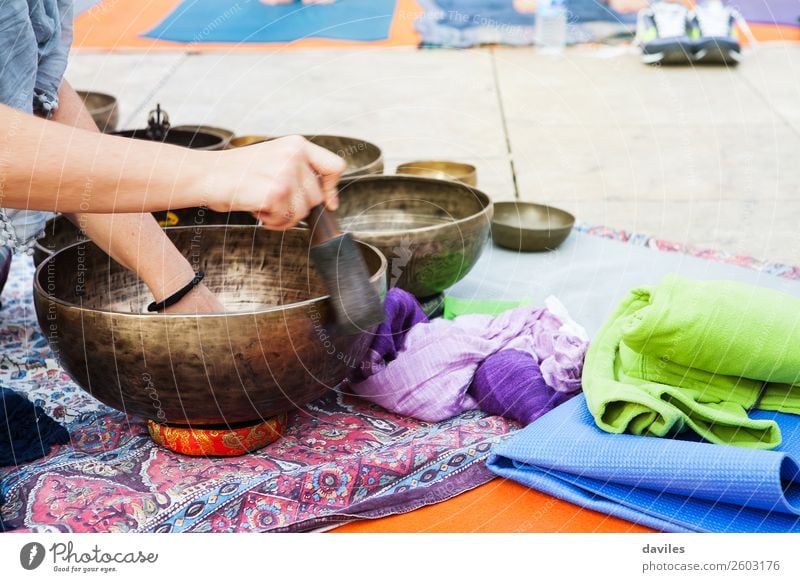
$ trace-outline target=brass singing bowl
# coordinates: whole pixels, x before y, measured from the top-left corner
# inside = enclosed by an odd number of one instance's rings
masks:
[[[98,128],[104,132],[113,132],[117,129],[119,117],[118,103],[115,97],[108,94],[90,91],[79,91],[76,92],[83,102],[93,119]]]
[[[58,252],[39,266],[34,279],[34,302],[39,323],[61,366],[79,386],[107,405],[131,415],[177,425],[228,426],[262,420],[307,404],[341,383],[352,368],[361,362],[372,339],[370,330],[354,336],[337,336],[332,327],[332,310],[324,286],[309,263],[309,231],[300,228],[278,233],[258,227],[206,227],[170,228],[168,235],[196,269],[205,272],[205,284],[220,298],[229,312],[197,315],[144,313],[152,297],[138,277],[113,261],[91,242],[77,243]],[[370,282],[381,295],[385,294],[386,260],[375,247],[359,242],[370,276]]]
[[[495,207],[495,213],[492,223],[492,238],[496,244],[509,249],[519,251],[540,251],[553,250],[563,243],[569,235],[575,223],[575,217],[566,211],[550,206],[532,203],[520,202],[496,202]]]
[[[219,136],[223,141],[222,145],[220,149],[225,149],[228,147],[231,140],[234,136],[234,132],[227,129],[205,125],[179,125],[171,128],[171,130],[175,130],[198,133],[197,132],[210,134]]]
[[[462,279],[478,261],[488,238],[493,210],[491,199],[481,191],[458,182],[410,176],[366,176],[340,182],[340,206],[337,213],[343,228],[353,233],[354,237],[377,247],[388,259],[389,286],[402,288],[421,298],[429,297],[440,293]]]
[[[396,169],[396,174],[420,176],[441,179],[446,179],[458,181],[471,186],[477,186],[477,172],[476,167],[470,164],[441,160],[420,160],[399,165]]]
[[[204,207],[193,207],[191,208],[156,212],[152,214],[162,227],[218,225],[255,225],[259,222],[254,216],[246,212],[236,212],[224,213],[213,211]],[[75,225],[63,215],[59,215],[46,222],[42,238],[38,239],[33,248],[33,256],[34,264],[38,265],[54,253],[76,242],[88,240]]]

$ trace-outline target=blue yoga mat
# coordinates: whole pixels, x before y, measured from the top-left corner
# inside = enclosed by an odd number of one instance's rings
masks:
[[[341,0],[329,5],[304,5],[299,2],[277,6],[267,6],[255,0],[243,4],[240,0],[185,0],[163,21],[144,36],[168,41],[202,43],[223,42],[242,43],[288,42],[309,38],[321,38],[360,41],[374,41],[387,39],[397,0]]]
[[[779,449],[765,451],[686,440],[608,434],[597,428],[581,395],[545,415],[496,448],[488,461],[489,468],[497,474],[578,505],[665,531],[740,532],[800,532],[800,416],[762,411],[751,412],[752,418],[773,419],[779,424],[784,438]]]

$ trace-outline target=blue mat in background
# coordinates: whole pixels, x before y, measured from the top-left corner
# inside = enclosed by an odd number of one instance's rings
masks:
[[[774,419],[780,426],[784,442],[776,450],[767,451],[684,440],[609,434],[597,428],[586,406],[584,396],[580,395],[542,417],[496,448],[488,461],[489,468],[497,474],[578,505],[665,531],[744,532],[800,532],[800,473],[797,462],[800,458],[800,416],[762,411],[750,413],[753,418]]]
[[[535,14],[519,13],[513,8],[513,0],[418,0],[425,10],[423,16],[416,21],[416,28],[421,33],[423,45],[462,48],[486,44],[528,45],[534,42]],[[565,6],[568,12],[567,42],[572,43],[598,41],[614,36],[633,33],[637,14],[622,14],[611,10],[603,0],[566,0]]]
[[[289,42],[307,38],[320,38],[359,41],[387,40],[397,0],[339,0],[333,4],[304,6],[300,3],[276,6],[267,6],[255,0],[245,3],[240,0],[185,0],[155,28],[147,32],[144,36],[167,41],[203,43],[231,42],[238,43]]]

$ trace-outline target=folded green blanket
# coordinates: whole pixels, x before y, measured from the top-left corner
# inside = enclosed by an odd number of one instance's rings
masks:
[[[773,290],[727,281],[695,281],[669,274],[656,286],[632,290],[590,344],[583,370],[582,380],[588,406],[598,426],[607,432],[662,436],[690,429],[712,442],[767,449],[776,447],[781,441],[780,429],[773,421],[749,419],[748,410],[761,409],[800,414],[800,299]]]

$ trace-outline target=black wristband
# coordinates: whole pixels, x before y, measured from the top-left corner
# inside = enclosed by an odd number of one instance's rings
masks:
[[[177,303],[204,279],[204,272],[200,271],[194,277],[187,285],[172,295],[160,302],[153,302],[147,306],[148,312],[156,312],[161,311]]]

